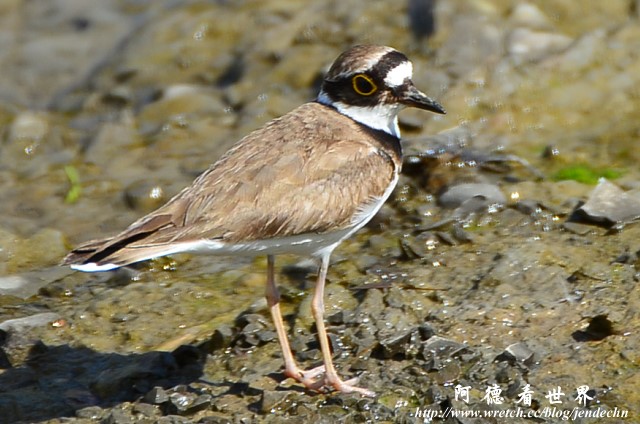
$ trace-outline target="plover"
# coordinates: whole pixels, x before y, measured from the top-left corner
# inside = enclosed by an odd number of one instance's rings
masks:
[[[377,212],[395,187],[402,164],[398,112],[407,106],[444,114],[443,107],[416,88],[412,81],[412,64],[404,54],[390,47],[368,45],[351,47],[337,58],[324,78],[317,100],[302,105],[282,117],[275,119],[241,139],[216,162],[190,185],[157,210],[141,218],[115,236],[82,244],[64,258],[63,263],[77,270],[91,272],[110,270],[148,259],[184,252],[223,255],[266,255],[268,263],[266,297],[284,357],[285,374],[312,390],[321,391],[331,388],[343,392],[356,392],[366,396],[375,395],[369,390],[356,386],[357,379],[343,381],[336,373],[323,318],[325,281],[331,253],[344,240],[364,226]],[[280,296],[274,279],[274,256],[283,252],[310,256],[318,260],[319,270],[312,305],[324,365],[308,371],[301,370],[294,360],[279,307]]]

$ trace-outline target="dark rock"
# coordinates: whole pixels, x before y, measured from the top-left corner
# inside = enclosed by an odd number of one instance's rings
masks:
[[[469,232],[465,230],[463,226],[456,222],[452,227],[452,235],[455,240],[459,243],[473,243],[474,238]]]
[[[327,317],[326,320],[327,323],[333,325],[341,325],[345,323],[344,315],[345,317],[344,311],[339,311]]]
[[[415,331],[408,329],[410,330],[399,331],[395,331],[379,340],[380,349],[376,351],[376,356],[379,356],[385,359],[393,358],[406,357],[409,343],[410,343],[412,334]]]
[[[291,393],[286,391],[263,390],[262,395],[260,402],[260,412],[264,414],[269,414],[276,410],[279,406],[286,402]]]
[[[165,390],[161,387],[155,387],[149,391],[143,398],[145,402],[156,405],[164,403],[169,400],[169,396]]]
[[[257,346],[265,343],[261,339],[259,333],[269,328],[269,324],[261,314],[245,314],[237,318],[237,325],[242,328],[240,331],[238,338],[241,346]]]
[[[434,360],[438,361],[443,359],[447,359],[469,350],[468,347],[461,343],[443,338],[439,336],[434,336],[430,338],[423,344],[421,353],[425,360]],[[433,367],[438,368],[435,363],[434,362]]]
[[[211,350],[216,350],[223,349],[230,346],[233,340],[234,336],[234,332],[232,328],[228,325],[222,324],[215,330],[211,338],[210,342],[210,346]]]
[[[179,392],[174,392],[169,395],[169,401],[166,406],[167,406],[166,411],[170,414],[184,414],[192,406],[196,399],[197,395],[189,392],[185,393]]]
[[[439,403],[447,399],[447,395],[439,386],[435,385],[431,385],[426,392],[426,399],[430,405],[431,404]]]
[[[275,340],[277,336],[276,332],[269,330],[261,330],[256,333],[256,335],[258,339],[261,343],[264,343],[269,342]]]
[[[169,394],[169,402],[164,405],[165,413],[170,415],[174,414],[181,415],[191,415],[199,411],[206,410],[211,406],[212,400],[212,396],[208,394],[199,395],[195,393],[188,391],[188,386],[180,385],[172,389],[172,393]]]
[[[432,352],[439,356],[446,357],[450,357],[460,352],[468,349],[467,346],[461,343],[438,336],[433,336],[427,340],[427,341],[424,345],[424,350]]]
[[[398,241],[401,254],[400,260],[410,261],[425,258],[426,254],[424,247],[413,239],[400,238]]]
[[[208,409],[212,403],[212,396],[208,394],[201,394],[196,398],[187,412],[190,414],[193,414],[200,411]]]
[[[455,382],[458,381],[463,374],[463,370],[460,361],[443,361],[441,366],[436,376],[434,376],[434,380],[441,385],[446,386],[450,385]]]
[[[497,361],[501,361],[505,360],[511,363],[516,363],[514,362],[522,363],[529,366],[533,363],[534,353],[524,342],[518,342],[520,343],[515,343],[507,347],[496,359]]]
[[[542,207],[538,201],[530,199],[523,199],[519,201],[514,205],[515,209],[523,214],[531,216],[538,213],[542,208]]]
[[[507,384],[511,383],[516,380],[517,375],[515,369],[503,362],[498,365],[495,375],[495,381],[500,384]]]
[[[418,331],[420,336],[423,341],[425,341],[429,339],[435,335],[435,331],[431,325],[426,323],[422,323],[418,328]]]

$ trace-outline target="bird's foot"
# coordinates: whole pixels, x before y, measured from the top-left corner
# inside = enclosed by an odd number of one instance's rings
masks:
[[[343,393],[357,393],[362,396],[369,397],[374,397],[377,395],[372,391],[355,385],[359,382],[359,377],[357,377],[344,381],[338,377],[331,379],[326,376],[321,380],[322,384],[322,387],[328,387],[332,388],[337,391]]]
[[[305,386],[307,389],[319,392],[326,392],[331,388],[338,392],[347,393],[357,393],[363,396],[370,397],[375,397],[375,392],[355,385],[360,381],[358,377],[344,381],[338,377],[330,378],[326,375],[326,370],[325,366],[320,366],[306,371],[297,369],[289,371],[285,371],[285,375],[294,379]]]
[[[310,388],[318,382],[318,377],[325,373],[325,366],[321,365],[312,369],[304,371],[296,367],[290,370],[285,370],[284,374],[288,377],[292,378],[305,386],[305,387]]]

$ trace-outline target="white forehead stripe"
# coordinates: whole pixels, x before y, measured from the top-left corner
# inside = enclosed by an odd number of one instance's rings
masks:
[[[388,72],[384,80],[386,85],[390,87],[396,87],[402,85],[407,78],[412,79],[412,63],[408,61],[405,61],[395,67]]]

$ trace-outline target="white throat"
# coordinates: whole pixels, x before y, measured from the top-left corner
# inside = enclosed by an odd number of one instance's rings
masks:
[[[342,114],[370,128],[383,131],[399,139],[401,137],[397,117],[399,112],[403,106],[399,104],[381,104],[370,107],[365,107],[349,105],[342,102],[333,102],[326,93],[321,91],[318,96],[317,101],[323,104],[334,107]]]

